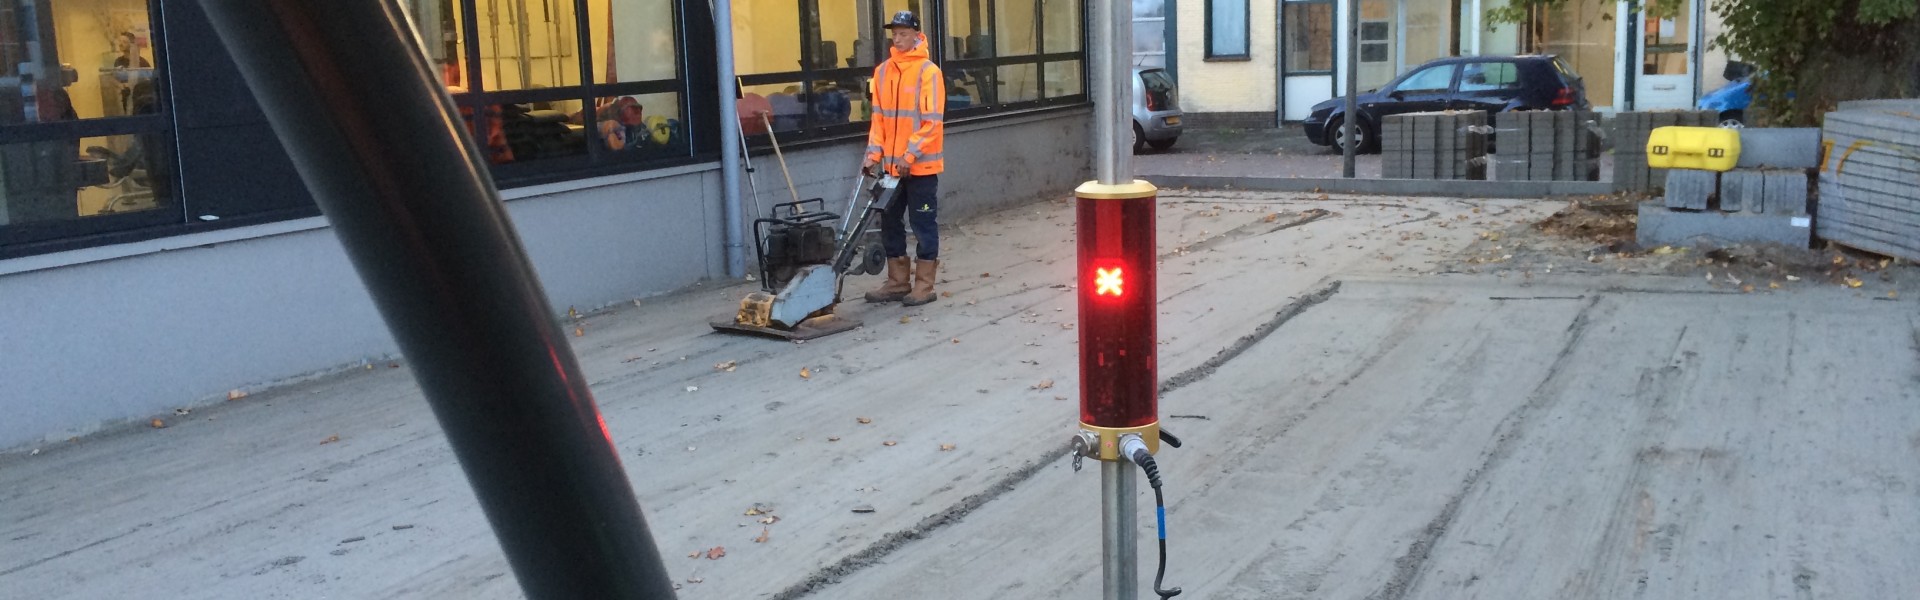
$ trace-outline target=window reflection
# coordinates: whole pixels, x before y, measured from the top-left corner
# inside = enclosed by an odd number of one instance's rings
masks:
[[[155,210],[172,205],[170,156],[162,134],[138,134],[38,141],[0,145],[0,225],[57,221]]]
[[[42,0],[8,2],[9,8],[0,8],[0,90],[0,124],[40,123],[133,115],[158,112],[151,37],[152,29],[146,2],[139,0],[100,0],[53,3]]]

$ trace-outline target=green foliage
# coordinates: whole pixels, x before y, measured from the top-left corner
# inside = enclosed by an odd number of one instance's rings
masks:
[[[1710,8],[1723,18],[1723,32],[1712,42],[1733,57],[1753,65],[1766,76],[1755,79],[1755,93],[1775,122],[1785,124],[1811,124],[1835,100],[1871,95],[1912,95],[1910,74],[1903,72],[1920,59],[1920,25],[1920,0],[1711,0]],[[1523,24],[1534,7],[1553,9],[1566,5],[1569,0],[1513,0],[1510,4],[1486,11],[1490,23]],[[1629,7],[1656,15],[1673,14],[1685,6],[1684,0],[1632,0]],[[1878,87],[1859,85],[1863,81],[1879,83]]]

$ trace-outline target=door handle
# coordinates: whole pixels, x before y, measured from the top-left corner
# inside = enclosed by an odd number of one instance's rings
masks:
[[[1677,84],[1656,84],[1652,85],[1652,89],[1658,91],[1671,91],[1677,89]]]

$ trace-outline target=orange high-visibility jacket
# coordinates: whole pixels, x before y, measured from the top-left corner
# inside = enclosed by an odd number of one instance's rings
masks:
[[[943,172],[944,112],[946,94],[944,77],[940,69],[929,60],[926,37],[921,34],[918,46],[906,53],[890,47],[891,58],[877,67],[871,84],[873,104],[867,158],[881,165],[888,174],[934,175]]]

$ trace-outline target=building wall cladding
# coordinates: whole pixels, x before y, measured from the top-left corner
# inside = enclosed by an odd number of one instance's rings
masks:
[[[145,242],[138,251],[112,246],[0,262],[0,324],[10,352],[0,368],[0,449],[10,449],[136,423],[174,410],[224,401],[230,389],[257,390],[393,357],[398,349],[323,218]],[[724,225],[718,165],[706,165],[509,191],[508,209],[555,310],[599,308],[725,276]],[[940,190],[945,221],[1042,198],[1064,197],[1090,176],[1091,111],[1077,107],[982,123],[949,125],[947,173]],[[837,211],[848,197],[864,140],[819,145],[786,153],[801,198],[825,197]],[[763,207],[790,197],[773,155],[753,157]]]
[[[1248,59],[1212,60],[1206,59],[1207,25],[1205,2],[1180,2],[1177,6],[1179,81],[1182,109],[1186,113],[1234,113],[1261,112],[1271,122],[1276,105],[1276,2],[1249,2],[1248,27],[1249,55]]]

